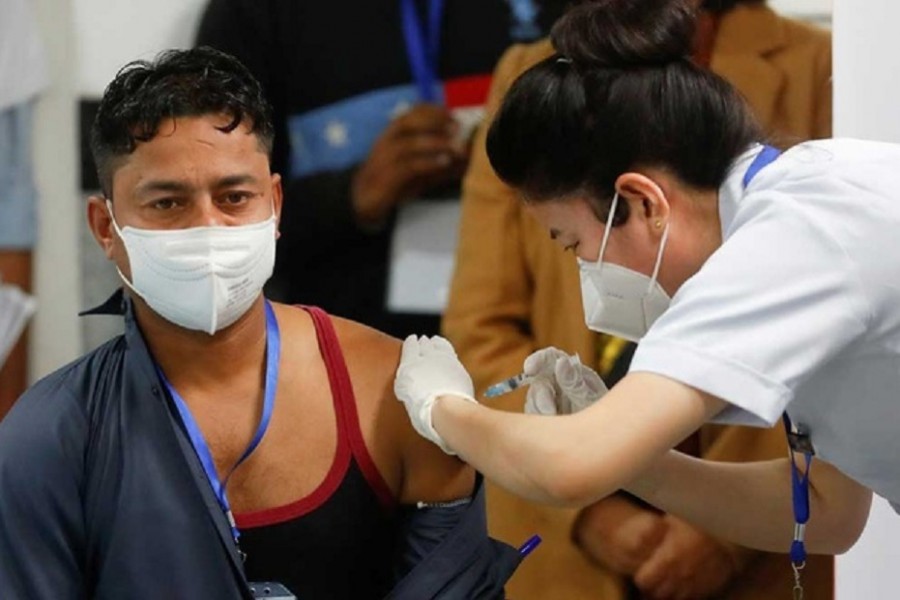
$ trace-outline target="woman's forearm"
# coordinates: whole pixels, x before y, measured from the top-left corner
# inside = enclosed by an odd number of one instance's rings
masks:
[[[517,494],[540,502],[581,506],[612,493],[645,469],[702,423],[717,408],[689,388],[655,375],[640,374],[628,376],[599,402],[574,415],[559,417],[546,417],[493,411],[452,397],[441,398],[434,405],[432,416],[434,426],[446,442],[460,454],[462,458],[502,486]]]
[[[532,416],[491,410],[454,397],[442,397],[436,401],[432,415],[433,423],[447,443],[459,453],[460,457],[500,485],[518,495],[541,503],[559,504],[564,502],[554,490],[558,483],[549,466],[554,461],[550,456],[553,444],[538,444],[530,431],[535,428],[528,421],[542,418]],[[543,460],[535,457],[539,453],[545,456]]]
[[[562,417],[543,417],[494,411],[450,396],[436,401],[432,415],[434,426],[447,443],[479,471],[513,493],[543,503],[584,506],[623,487],[663,510],[688,520],[716,537],[756,549],[787,552],[793,533],[790,472],[788,460],[753,463],[719,463],[694,459],[669,450],[724,406],[723,402],[660,376],[639,373],[629,375],[601,400],[578,414]],[[858,537],[868,513],[871,493],[823,461],[815,461],[811,473],[811,518],[806,535],[809,552],[834,553],[845,551]]]
[[[794,526],[790,464],[788,459],[749,463],[712,462],[694,458],[675,452],[670,452],[627,486],[627,490],[667,512],[678,515],[713,535],[744,546],[775,552],[789,552]],[[843,475],[834,467],[822,461],[814,461],[810,479],[810,519],[806,529],[806,548],[811,553],[836,554],[847,550],[857,539],[867,518],[871,495],[867,489]]]

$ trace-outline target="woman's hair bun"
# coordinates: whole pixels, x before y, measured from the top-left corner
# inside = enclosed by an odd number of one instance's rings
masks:
[[[695,23],[695,6],[688,0],[580,0],[574,4],[552,29],[551,38],[556,51],[579,67],[624,68],[662,65],[689,57],[691,53]]]

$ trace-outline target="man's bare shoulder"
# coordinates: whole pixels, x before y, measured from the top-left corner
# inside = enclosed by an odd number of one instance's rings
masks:
[[[360,323],[339,317],[331,317],[336,332],[349,369],[351,362],[355,371],[368,373],[373,377],[392,380],[399,360],[401,344],[400,340]]]
[[[397,492],[399,501],[403,503],[450,500],[470,495],[474,481],[474,471],[455,457],[446,455],[436,446],[414,431],[402,403],[397,400],[393,391],[393,383],[400,356],[401,341],[364,325],[344,319],[332,318],[347,364],[359,408],[361,426],[368,446],[376,456],[389,457],[393,456],[400,462],[401,482]]]

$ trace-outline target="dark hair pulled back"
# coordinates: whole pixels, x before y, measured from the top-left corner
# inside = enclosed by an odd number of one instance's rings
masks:
[[[688,0],[593,0],[573,6],[552,29],[551,40],[558,53],[529,69],[512,85],[488,133],[487,150],[492,166],[504,181],[521,190],[530,201],[553,200],[580,193],[605,206],[612,197],[617,176],[642,165],[666,168],[690,186],[706,189],[720,186],[732,161],[750,144],[762,137],[741,96],[725,81],[690,61],[696,15]]]

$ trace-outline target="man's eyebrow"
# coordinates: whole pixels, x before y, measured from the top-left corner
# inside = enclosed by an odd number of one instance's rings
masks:
[[[134,192],[139,195],[157,192],[189,193],[193,190],[193,186],[183,181],[171,180],[149,180],[138,185]],[[214,188],[224,188],[248,184],[254,184],[258,182],[257,178],[250,174],[238,174],[220,178],[214,182]]]
[[[216,181],[214,187],[217,188],[222,188],[236,186],[246,184],[257,184],[259,179],[251,174],[238,174],[224,177]]]
[[[561,233],[558,229],[550,228],[549,233],[551,240],[556,240],[561,234]]]
[[[135,190],[135,194],[140,195],[155,192],[173,192],[180,193],[189,192],[193,187],[184,182],[173,180],[149,180],[138,185]]]

